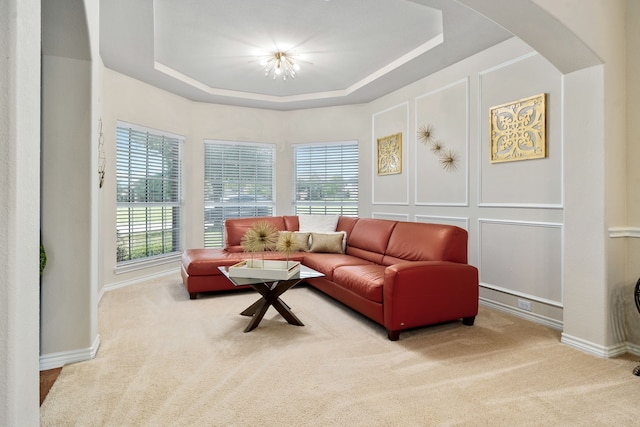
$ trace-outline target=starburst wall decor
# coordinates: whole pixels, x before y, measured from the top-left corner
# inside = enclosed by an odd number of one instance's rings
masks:
[[[444,170],[450,172],[456,170],[458,166],[459,156],[454,150],[449,149],[445,149],[444,143],[438,139],[435,138],[433,132],[433,126],[429,124],[430,125],[421,125],[418,130],[417,136],[420,141],[426,145],[429,145],[430,149],[434,154],[439,156],[439,160],[441,165]]]
[[[458,161],[458,156],[456,152],[447,148],[442,154],[439,159],[443,169],[446,171],[454,171],[457,169]]]
[[[418,130],[417,135],[419,140],[425,144],[428,144],[433,141],[433,129],[432,125],[428,124],[430,125],[421,125]]]

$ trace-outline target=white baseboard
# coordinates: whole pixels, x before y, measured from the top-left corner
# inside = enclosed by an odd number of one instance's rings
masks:
[[[105,292],[145,282],[150,280],[159,279],[176,274],[181,272],[179,268],[176,269],[174,268],[169,270],[168,270],[154,274],[147,275],[138,277],[134,279],[127,280],[110,284],[103,287],[98,296],[98,301],[100,301]]]
[[[484,306],[508,313],[525,319],[526,320],[559,330],[563,330],[563,324],[561,321],[527,311],[482,297],[480,297],[480,304]]]
[[[634,355],[639,356],[640,356],[640,345],[638,345],[631,343],[627,343],[627,352]]]
[[[562,334],[561,342],[569,346],[593,355],[606,358],[616,357],[628,353],[630,345],[626,343],[622,343],[606,347],[563,333]]]
[[[561,336],[561,343],[593,355],[605,358],[610,358],[619,356],[628,353],[640,356],[640,345],[636,345],[631,343],[622,343],[606,347],[575,337],[568,335],[563,332]],[[553,328],[562,331],[564,324],[560,321],[516,308],[505,304],[490,300],[480,297],[480,304],[485,306],[517,316],[529,321]]]
[[[87,348],[61,352],[40,355],[39,366],[40,371],[62,367],[67,364],[90,360],[96,357],[100,344],[100,338],[98,334],[91,347]]]
[[[61,367],[67,364],[85,361],[95,358],[100,345],[100,338],[98,334],[91,347],[83,349],[78,349],[41,355],[39,361],[40,371]],[[161,278],[179,273],[180,269],[172,269],[156,274],[148,275],[131,280],[124,281],[108,285],[102,288],[98,295],[99,302],[105,292],[147,281]]]

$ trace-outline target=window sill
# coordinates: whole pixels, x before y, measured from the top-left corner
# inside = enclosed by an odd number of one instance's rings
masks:
[[[136,271],[171,263],[179,261],[181,258],[182,253],[180,252],[168,255],[160,256],[147,259],[140,261],[130,261],[117,266],[114,269],[114,274],[122,274],[134,271]]]

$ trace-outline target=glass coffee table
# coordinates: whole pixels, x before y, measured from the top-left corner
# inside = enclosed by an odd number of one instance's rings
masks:
[[[300,326],[305,326],[292,312],[290,307],[279,297],[285,292],[297,284],[309,278],[321,277],[325,275],[301,264],[299,272],[289,279],[283,280],[278,280],[258,278],[253,278],[233,277],[229,275],[228,266],[218,267],[221,272],[232,282],[234,286],[250,286],[259,293],[262,297],[239,314],[252,317],[244,332],[248,332],[256,328],[264,316],[269,307],[273,306],[289,324]]]

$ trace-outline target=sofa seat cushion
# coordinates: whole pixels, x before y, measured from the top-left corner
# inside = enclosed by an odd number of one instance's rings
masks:
[[[240,260],[242,254],[230,253],[220,249],[206,248],[208,249],[188,249],[183,252],[182,257],[182,263],[186,272],[190,276],[204,276],[221,274],[218,269],[218,266],[231,265]]]
[[[250,254],[242,252],[228,252],[222,249],[206,248],[208,249],[189,249],[184,251],[182,255],[182,263],[186,272],[190,276],[209,276],[222,274],[217,267],[224,266],[229,266],[241,261],[252,258]],[[279,252],[264,252],[264,259],[274,260],[282,260],[286,259],[286,254]],[[306,253],[303,252],[295,252],[290,254],[289,259],[295,261],[301,261]],[[261,259],[263,255],[262,253],[253,255],[253,259]]]
[[[375,302],[382,303],[385,266],[375,264],[361,265],[344,266],[334,269],[333,281],[343,287],[362,297]]]
[[[362,259],[345,254],[327,253],[305,253],[304,255],[303,264],[310,268],[322,273],[323,273],[328,280],[332,280],[335,268],[342,266],[357,265],[365,265],[370,263]]]

